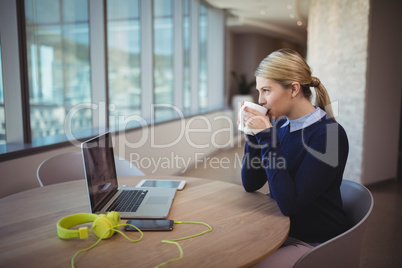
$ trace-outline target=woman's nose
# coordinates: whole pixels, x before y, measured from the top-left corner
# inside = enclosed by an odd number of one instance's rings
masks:
[[[259,93],[258,103],[261,105],[262,105],[266,104],[266,100],[265,99],[261,93]]]

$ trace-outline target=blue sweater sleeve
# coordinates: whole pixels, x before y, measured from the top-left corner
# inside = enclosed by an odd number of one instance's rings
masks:
[[[254,158],[260,157],[262,166],[257,168],[252,167],[248,168],[243,166],[242,175],[243,184],[246,191],[254,191],[262,187],[262,180],[268,181],[272,197],[275,199],[282,213],[287,216],[291,216],[301,211],[311,204],[333,184],[340,184],[348,153],[348,143],[346,134],[340,125],[336,128],[320,128],[314,131],[311,135],[307,134],[305,143],[303,156],[298,158],[297,168],[290,175],[290,170],[285,166],[280,167],[270,166],[269,161],[272,161],[271,157],[275,157],[279,159],[284,157],[279,143],[274,146],[271,145],[275,134],[270,131],[259,132],[254,138],[254,142],[260,145],[260,148],[256,148],[246,145],[245,152],[245,159],[248,152],[249,162]],[[328,135],[328,137],[337,137],[336,141],[331,140],[327,142],[327,132],[337,135]],[[298,138],[296,141],[291,140],[288,142],[302,143]]]
[[[246,135],[246,141],[244,154],[241,173],[242,180],[243,186],[247,192],[252,192],[257,190],[264,186],[267,181],[267,177],[266,172],[262,167],[261,162],[261,150],[255,137],[250,135]]]

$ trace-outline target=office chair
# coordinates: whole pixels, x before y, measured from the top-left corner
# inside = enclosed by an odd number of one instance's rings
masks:
[[[37,178],[41,187],[45,185],[54,184],[62,182],[85,179],[84,169],[82,156],[80,150],[75,152],[71,152],[59,154],[51,157],[45,160],[38,166],[37,173]],[[128,161],[115,155],[115,163],[117,176],[141,176],[146,175]]]
[[[367,219],[371,213],[374,201],[370,191],[362,185],[354,182],[353,181],[343,180],[341,186],[341,193],[344,209],[349,219],[353,225],[349,230],[317,246],[303,255],[294,266],[294,268],[313,268],[317,267],[336,268],[340,267],[345,268],[359,267],[361,246],[362,246],[363,235],[367,224]]]
[[[116,155],[114,156],[115,160],[115,163],[117,176],[144,176],[145,174],[139,169],[127,160]]]

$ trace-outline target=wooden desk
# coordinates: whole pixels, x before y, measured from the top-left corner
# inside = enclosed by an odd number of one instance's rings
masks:
[[[246,193],[241,186],[223,182],[192,178],[186,178],[187,184],[183,191],[177,192],[169,218],[178,221],[200,221],[208,223],[213,227],[213,231],[199,237],[179,242],[184,252],[184,259],[169,264],[164,267],[246,267],[256,263],[276,250],[287,237],[290,224],[289,219],[281,214],[274,200],[260,193]],[[0,224],[0,267],[70,267],[70,260],[76,252],[93,244],[96,240],[92,238],[81,240],[77,238],[66,240],[58,238],[56,228],[57,221],[64,216],[81,212],[89,212],[85,181],[72,181],[33,189],[6,197],[0,200],[1,219]],[[81,254],[76,258],[75,267],[153,267],[165,261],[180,256],[176,245],[161,243],[161,239],[172,239],[195,234],[207,229],[204,225],[176,224],[172,232],[145,232],[142,240],[137,243],[130,242],[118,234],[107,240],[103,240],[94,248],[87,252]],[[135,186],[143,177],[120,177],[119,185]],[[129,236],[134,238],[138,237],[138,233],[130,231]],[[178,177],[156,177],[174,180]]]

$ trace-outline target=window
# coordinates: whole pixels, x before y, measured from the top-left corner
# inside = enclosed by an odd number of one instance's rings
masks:
[[[82,0],[25,0],[26,39],[28,72],[31,134],[32,139],[60,135],[65,133],[65,125],[75,131],[91,127],[92,114],[90,109],[80,109],[70,120],[66,120],[68,112],[76,105],[91,102],[90,68],[89,59],[89,36],[88,1]]]
[[[139,0],[107,0],[107,20],[108,72],[109,104],[114,105],[114,109],[110,109],[110,115],[115,117],[122,116],[126,118],[134,114],[141,115],[141,80],[140,57],[141,50],[140,45],[140,37],[141,33],[140,28]],[[128,124],[126,127],[136,127],[135,122],[131,122],[132,125]],[[111,125],[110,130],[116,127]]]
[[[206,111],[208,107],[208,103],[207,72],[207,37],[208,31],[207,12],[207,8],[202,4],[200,5],[199,28],[199,93],[199,107],[200,111]]]
[[[5,118],[4,103],[4,99],[3,80],[2,64],[1,51],[1,42],[0,44],[0,144],[5,144],[6,142],[6,133]]]
[[[190,0],[184,0],[184,7],[183,30],[183,46],[184,50],[183,54],[184,58],[183,62],[184,66],[183,71],[183,103],[184,113],[187,114],[191,109],[191,97],[192,99],[191,92],[190,61],[190,36],[191,38],[190,31]]]
[[[153,70],[154,90],[154,97],[155,111],[154,118],[155,122],[158,122],[171,119],[175,116],[174,111],[171,107],[167,107],[163,105],[174,105],[173,59],[174,44],[173,17],[173,4],[171,0],[154,0],[153,5],[153,20],[154,24],[153,27],[154,31],[153,36],[154,72]]]
[[[86,138],[104,131],[117,131],[137,128],[139,124],[161,122],[175,119],[182,115],[189,116],[224,107],[224,36],[225,18],[224,11],[209,12],[209,7],[202,5],[200,0],[20,0],[10,1],[0,1],[1,24],[0,65],[0,160],[23,155],[15,152],[36,152],[32,148],[61,143],[77,138]],[[210,93],[209,83],[214,85],[214,94]],[[8,146],[6,139],[10,142],[14,146]],[[214,64],[207,62],[213,59]],[[23,41],[20,47],[19,40]]]

